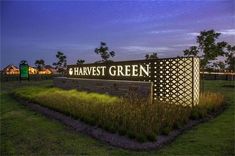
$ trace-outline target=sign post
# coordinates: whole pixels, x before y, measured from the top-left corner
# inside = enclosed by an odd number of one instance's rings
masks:
[[[20,71],[20,81],[23,80],[29,80],[29,65],[26,63],[22,63],[19,65]]]

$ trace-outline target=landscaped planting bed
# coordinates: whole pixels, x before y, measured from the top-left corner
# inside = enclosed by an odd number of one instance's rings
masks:
[[[197,119],[205,117],[222,108],[224,101],[223,94],[208,92],[201,94],[199,105],[192,107],[188,107],[157,101],[153,103],[132,97],[129,99],[125,99],[107,95],[104,94],[90,93],[74,90],[63,90],[58,88],[48,87],[26,87],[24,88],[20,88],[13,91],[13,95],[24,100],[39,104],[71,116],[92,125],[98,126],[110,132],[117,133],[121,135],[125,135],[132,139],[135,139],[141,142],[150,141],[155,141],[158,135],[163,134],[167,135],[171,130],[179,128],[186,124],[191,119]]]

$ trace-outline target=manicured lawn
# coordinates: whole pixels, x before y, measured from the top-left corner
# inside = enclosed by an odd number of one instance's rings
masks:
[[[230,84],[234,82],[224,81],[206,81],[205,87],[207,90],[220,91],[225,95],[228,105],[226,109],[222,114],[208,122],[200,125],[180,136],[172,143],[157,151],[135,152],[116,148],[100,142],[89,137],[75,132],[69,128],[56,121],[47,118],[39,114],[29,110],[28,108],[21,105],[7,94],[11,89],[22,86],[29,85],[47,86],[51,85],[51,81],[44,81],[42,82],[24,82],[21,84],[17,82],[11,83],[2,83],[1,96],[1,155],[8,155],[13,154],[17,155],[21,154],[26,155],[49,155],[62,154],[85,155],[234,155],[234,145],[235,141],[234,132],[234,118],[235,92],[234,88],[224,87],[222,86]]]

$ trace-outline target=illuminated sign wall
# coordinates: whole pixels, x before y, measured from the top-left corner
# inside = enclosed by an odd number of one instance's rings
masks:
[[[72,65],[68,65],[67,72],[68,77],[73,78],[99,79],[116,80],[141,81],[148,81],[153,83],[152,91],[153,99],[155,100],[157,99],[172,102],[177,104],[190,105],[194,105],[198,104],[199,100],[199,83],[200,77],[199,62],[199,58],[191,57],[186,58],[172,58],[164,59],[144,60],[132,61],[118,62],[104,63],[90,64]]]

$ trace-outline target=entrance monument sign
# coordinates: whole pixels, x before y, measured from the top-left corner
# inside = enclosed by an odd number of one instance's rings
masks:
[[[80,84],[84,86],[85,90],[94,91],[99,92],[101,86],[103,92],[107,93],[114,92],[115,87],[111,87],[115,85],[119,92],[128,92],[127,86],[133,90],[137,90],[141,91],[147,88],[150,90],[149,94],[153,100],[160,100],[170,102],[177,104],[187,105],[192,106],[198,104],[199,100],[200,63],[199,58],[195,57],[179,57],[175,58],[171,58],[157,59],[148,60],[126,61],[120,62],[98,63],[89,64],[73,65],[67,65],[67,78],[63,78],[67,84],[67,88],[72,88],[72,82],[80,81],[73,85],[79,85],[74,88],[82,89],[78,87]],[[62,84],[58,82],[58,86],[66,88],[66,84]],[[101,85],[100,86],[97,89],[97,84]],[[138,88],[137,86],[142,86],[142,88]],[[133,85],[135,86],[136,89],[133,89]],[[107,85],[104,83],[107,82]],[[110,80],[112,83],[111,85]]]

